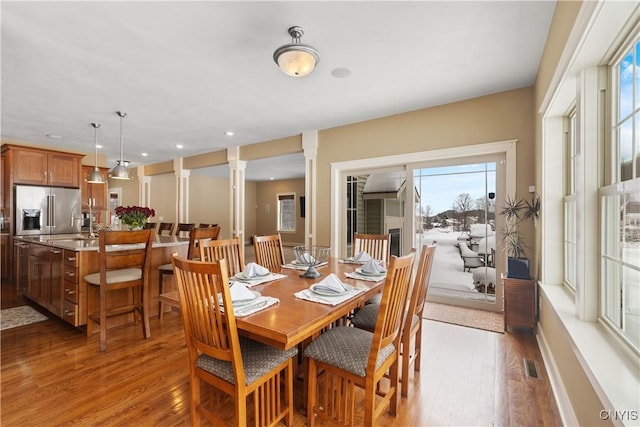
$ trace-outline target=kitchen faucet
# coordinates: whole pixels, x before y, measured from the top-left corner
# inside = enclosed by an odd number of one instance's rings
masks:
[[[86,205],[88,207],[89,211],[89,236],[90,238],[94,238],[96,237],[94,232],[93,231],[93,220],[92,209],[90,204],[85,202],[78,202],[72,207],[71,214],[71,226],[73,226],[74,222],[74,220],[78,220],[78,219],[82,220],[83,218],[82,216],[78,217],[74,217],[73,214],[77,207],[80,206],[82,209],[82,206]]]

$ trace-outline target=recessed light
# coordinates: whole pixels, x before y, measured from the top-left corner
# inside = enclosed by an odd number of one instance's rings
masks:
[[[148,153],[144,152],[140,154],[145,157],[148,156]]]
[[[53,139],[60,140],[63,138],[61,135],[53,134],[47,134],[46,136],[49,138]]]
[[[178,144],[177,143],[176,148],[181,149],[184,147],[182,144]]]
[[[270,177],[270,180],[274,180],[274,177]]]
[[[227,136],[234,136],[235,133],[232,131],[226,131],[225,134]]]
[[[100,149],[104,147],[100,144],[98,144],[97,143],[96,148]]]

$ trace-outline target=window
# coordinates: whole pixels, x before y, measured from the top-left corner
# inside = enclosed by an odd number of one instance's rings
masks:
[[[296,228],[295,199],[296,201],[295,193],[290,193],[286,194],[277,194],[277,222],[278,220],[277,228],[279,232],[295,232]]]
[[[576,206],[577,202],[576,198],[577,164],[579,151],[578,146],[579,141],[576,135],[576,111],[575,107],[566,118],[565,123],[565,176],[564,219],[564,283],[575,291],[576,286],[577,268],[576,257],[577,259]]]
[[[635,37],[635,42],[623,50],[623,55],[612,67],[613,92],[612,103],[613,117],[611,153],[613,172],[611,178],[612,184],[600,188],[599,193],[601,213],[601,258],[602,303],[601,316],[607,324],[615,329],[636,349],[640,349],[640,40]]]

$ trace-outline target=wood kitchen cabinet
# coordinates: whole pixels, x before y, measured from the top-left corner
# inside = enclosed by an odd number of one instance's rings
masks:
[[[0,237],[0,279],[6,279],[8,276],[8,262],[9,258],[8,253],[10,252],[9,241],[9,234],[1,234]]]
[[[58,248],[35,244],[29,244],[28,273],[28,282],[26,296],[44,307],[55,315],[60,316],[62,312],[63,300],[63,274],[64,270],[63,257],[63,250]]]
[[[90,172],[94,170],[94,166],[86,166],[86,165],[82,167],[82,173],[81,198],[82,202],[89,203],[94,210],[108,210],[108,200],[107,202],[108,188],[107,180],[109,168],[99,168],[105,178],[105,184],[94,184],[86,182],[86,178]]]
[[[504,326],[506,331],[508,327],[525,327],[534,329],[537,323],[536,298],[536,282],[532,279],[527,280],[523,279],[508,278],[503,275],[502,280],[504,292]]]
[[[47,150],[28,147],[7,145],[2,146],[7,163],[6,167],[10,169],[13,184],[25,184],[59,186],[75,188],[80,188],[81,160],[85,155]]]

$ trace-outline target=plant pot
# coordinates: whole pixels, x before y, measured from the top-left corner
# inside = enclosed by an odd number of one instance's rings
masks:
[[[509,257],[507,267],[507,278],[526,279],[530,279],[530,263],[528,258],[521,258]]]

